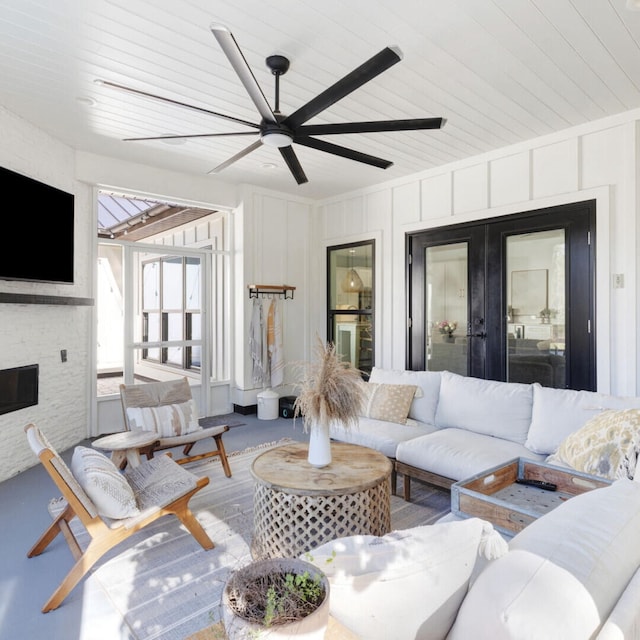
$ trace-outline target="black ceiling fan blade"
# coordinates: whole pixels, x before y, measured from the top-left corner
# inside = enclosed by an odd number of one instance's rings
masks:
[[[208,172],[209,174],[218,173],[229,166],[247,155],[251,152],[260,147],[263,143],[259,139],[253,143],[227,160],[212,169]]]
[[[295,136],[294,142],[314,149],[326,152],[373,166],[380,168],[385,169],[393,165],[393,162],[389,161],[344,147],[321,140],[305,136]]]
[[[398,62],[402,59],[402,52],[396,47],[387,47],[381,51],[313,99],[286,118],[282,123],[294,130],[316,115],[372,79]]]
[[[272,123],[276,123],[276,118],[253,74],[232,33],[223,25],[212,23],[210,29],[217,41],[245,88],[263,120]]]
[[[100,80],[95,83],[102,85],[136,95],[161,101],[170,104],[190,109],[198,112],[207,114],[237,123],[252,127],[258,129],[261,125],[238,118],[189,104],[147,92],[104,80]]]
[[[446,118],[436,117],[432,118],[407,119],[383,121],[371,121],[329,124],[307,125],[300,126],[296,129],[296,133],[306,135],[316,135],[339,134],[358,133],[381,132],[440,129],[446,122]]]
[[[185,139],[197,138],[216,137],[235,136],[256,135],[256,131],[249,131],[247,132],[232,132],[218,133],[196,134],[184,134],[166,135],[143,137],[124,138],[123,141],[139,141],[158,140]]]
[[[297,184],[303,184],[309,182],[294,151],[292,145],[288,146],[279,148],[281,154],[291,172],[296,180]]]

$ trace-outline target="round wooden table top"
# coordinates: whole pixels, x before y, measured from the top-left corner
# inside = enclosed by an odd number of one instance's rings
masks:
[[[339,495],[358,492],[377,485],[391,474],[392,463],[385,455],[370,448],[347,443],[331,442],[332,463],[322,468],[317,468],[307,463],[308,444],[296,442],[271,449],[257,456],[252,464],[251,472],[255,480],[272,489],[297,495]]]
[[[92,442],[93,447],[111,451],[115,451],[136,448],[140,448],[148,446],[154,443],[159,437],[157,433],[153,431],[136,430],[132,431],[126,431],[101,437]]]

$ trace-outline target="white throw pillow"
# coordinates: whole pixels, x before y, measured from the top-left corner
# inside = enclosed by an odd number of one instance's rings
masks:
[[[119,519],[138,515],[139,511],[133,491],[127,481],[110,459],[100,452],[83,446],[77,446],[74,451],[71,463],[71,472],[92,501],[100,515],[108,518]]]
[[[628,409],[623,411],[606,410],[591,419],[583,427],[572,433],[561,443],[557,451],[546,459],[549,464],[564,464],[580,471],[614,480],[625,477],[633,480],[640,450],[640,409]]]
[[[448,640],[494,640],[498,638],[583,640],[596,637],[599,628],[605,622],[640,564],[640,483],[621,478],[608,487],[587,492],[570,499],[529,525],[511,540],[508,553],[487,566],[474,582],[461,606]]]
[[[157,432],[160,437],[166,438],[185,435],[202,429],[198,422],[198,414],[194,399],[180,404],[172,404],[140,408],[130,407],[126,409],[128,419],[131,430],[138,429]]]
[[[521,444],[525,442],[530,425],[533,399],[531,385],[526,384],[502,382],[463,376],[448,372],[442,372],[439,401],[436,413],[436,425],[440,428],[454,427],[501,438]]]
[[[417,527],[390,533],[382,537],[368,536],[350,536],[323,544],[303,556],[321,569],[329,577],[331,594],[330,603],[331,615],[361,638],[369,640],[432,640],[444,638],[466,593],[469,581],[480,553],[495,558],[506,551],[506,544],[489,522],[473,518],[467,520]]]
[[[392,384],[417,385],[420,390],[414,397],[409,412],[409,418],[426,424],[435,425],[435,416],[438,403],[441,376],[440,372],[426,371],[416,371],[384,369],[374,366],[368,382]]]
[[[600,393],[565,389],[554,389],[533,383],[533,403],[531,423],[525,446],[535,453],[546,455],[554,453],[565,438],[571,433],[581,428],[592,418],[606,409],[617,409],[640,408],[640,398],[612,396]]]

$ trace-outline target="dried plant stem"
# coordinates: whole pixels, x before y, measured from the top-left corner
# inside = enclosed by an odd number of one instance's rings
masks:
[[[347,363],[341,361],[333,343],[325,343],[318,337],[314,353],[316,361],[304,367],[302,381],[298,386],[300,390],[294,406],[294,418],[303,415],[305,432],[315,425],[339,422],[345,427],[357,425],[359,415],[363,406],[366,394],[366,387],[361,376],[361,372]]]

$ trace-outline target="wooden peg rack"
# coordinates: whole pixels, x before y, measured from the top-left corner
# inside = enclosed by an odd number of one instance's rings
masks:
[[[255,284],[246,285],[249,290],[249,298],[258,298],[271,297],[275,295],[285,299],[293,299],[296,287],[288,285],[277,285]]]

